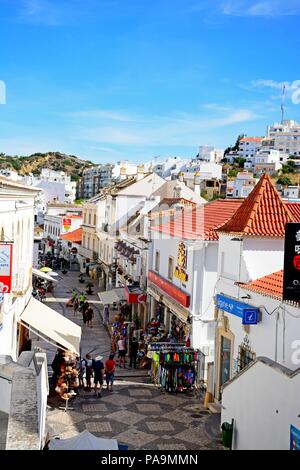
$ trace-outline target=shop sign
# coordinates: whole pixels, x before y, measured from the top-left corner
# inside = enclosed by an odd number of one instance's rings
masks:
[[[141,304],[146,302],[147,295],[143,293],[139,287],[131,286],[126,286],[125,289],[125,297],[128,303],[132,304],[136,304],[141,303]]]
[[[258,316],[259,312],[257,308],[251,309],[252,308],[248,308],[243,310],[243,317],[242,324],[249,325],[253,324],[257,324],[259,320],[258,321]]]
[[[139,304],[146,304],[147,296],[147,294],[142,294],[140,295],[139,295],[137,299]]]
[[[300,301],[300,223],[287,223],[285,227],[285,236],[284,259],[283,289],[283,300],[292,301]]]
[[[12,285],[12,251],[13,245],[10,243],[0,243],[0,293],[4,294],[5,293],[10,293]]]
[[[72,224],[72,220],[73,219],[64,217],[62,221],[63,228],[65,232],[68,232],[70,229]]]
[[[300,450],[300,429],[296,428],[295,426],[291,425],[290,428],[290,450]]]
[[[178,246],[177,261],[177,265],[174,271],[174,277],[175,277],[183,282],[185,282],[188,280],[188,276],[186,272],[187,260],[187,250],[185,244],[181,241]]]
[[[183,306],[187,308],[189,307],[190,303],[190,296],[184,292],[180,289],[176,287],[171,283],[152,271],[149,271],[148,276],[148,280],[171,297],[171,298],[175,300]]]
[[[216,304],[219,309],[231,314],[237,316],[241,318],[243,324],[257,324],[260,320],[261,322],[259,309],[248,305],[223,295],[217,294],[216,299]]]

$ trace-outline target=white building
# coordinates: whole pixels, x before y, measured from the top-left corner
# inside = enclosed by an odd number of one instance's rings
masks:
[[[257,179],[253,178],[253,174],[246,171],[242,172],[239,172],[236,177],[231,181],[227,181],[227,185],[226,196],[228,198],[244,198],[248,196],[255,186],[257,182]]]
[[[4,178],[0,178],[0,242],[1,260],[7,259],[11,245],[12,255],[11,280],[2,276],[9,274],[8,269],[5,273],[1,262],[1,283],[11,287],[8,292],[0,293],[0,408],[1,418],[0,429],[2,441],[6,449],[41,449],[44,444],[46,435],[46,409],[48,389],[47,362],[46,357],[43,353],[23,352],[26,347],[28,339],[28,331],[21,323],[21,318],[31,297],[32,248],[33,244],[33,221],[34,198],[38,190],[19,184]]]
[[[124,179],[124,178],[137,175],[138,169],[138,164],[127,161],[120,161],[115,164],[114,165],[112,171],[112,177],[113,181],[117,182]]]
[[[300,125],[296,121],[292,120],[285,120],[281,123],[276,123],[271,126],[267,126],[267,137],[274,141],[274,149],[286,154],[291,155],[300,156]]]
[[[261,147],[261,143],[263,139],[263,137],[242,137],[244,138],[240,139],[238,152],[239,156],[246,159],[250,159],[253,158]]]
[[[16,171],[9,169],[0,169],[0,176],[7,178],[13,181],[17,181],[22,179],[22,178]]]
[[[241,204],[241,201],[219,200],[194,208],[185,208],[179,216],[171,218],[152,228],[152,255],[149,263],[148,286],[147,290],[149,297],[151,317],[153,317],[159,306],[161,313],[161,320],[165,326],[165,330],[175,336],[177,340],[185,340],[189,336],[192,347],[202,350],[206,356],[208,361],[212,361],[214,356],[214,339],[215,331],[213,298],[217,278],[218,242],[216,230],[222,223],[230,218]],[[174,328],[179,330],[179,334],[175,333]]]
[[[101,189],[107,186],[111,185],[113,176],[113,170],[114,166],[111,164],[107,164],[103,165],[101,164],[84,170],[82,176],[79,186],[79,197],[85,199],[89,199],[98,194]],[[117,170],[114,171],[117,172]]]
[[[220,163],[220,162],[223,158],[224,153],[224,149],[217,149],[213,146],[203,145],[204,146],[199,146],[199,150],[197,158],[197,160],[205,161],[209,163]]]
[[[59,203],[65,203],[72,204],[76,198],[76,182],[72,181],[70,176],[65,173],[43,168],[39,176],[37,178],[31,174],[27,175],[22,178],[23,183],[35,187],[39,187],[42,191],[39,210],[42,211],[48,204],[56,202]]]
[[[65,213],[56,215],[46,214],[44,220],[44,238],[50,237],[55,243],[60,237],[60,236],[66,233],[71,232],[80,228],[82,224],[82,212],[80,211],[76,214],[73,212],[66,211]]]
[[[271,149],[267,149],[262,147],[255,156],[253,160],[254,169],[254,173],[259,175],[266,172],[270,174],[274,173],[282,168],[282,163],[287,160],[281,154],[278,150]]]
[[[298,199],[299,197],[299,187],[298,185],[294,186],[291,185],[286,188],[283,189],[283,198],[290,199]]]
[[[168,157],[168,158],[161,160],[154,159],[149,162],[145,163],[145,171],[156,173],[158,175],[162,178],[167,179],[176,178],[179,172],[185,171],[187,167],[191,161],[191,159],[184,159],[180,157]]]
[[[216,400],[222,399],[222,421],[229,421],[233,418],[235,427],[233,449],[280,449],[287,448],[289,429],[287,422],[296,426],[296,390],[297,386],[296,367],[293,358],[293,341],[298,339],[299,307],[282,302],[282,273],[278,272],[283,266],[285,223],[300,221],[300,204],[282,202],[268,175],[264,175],[249,196],[228,222],[218,230],[219,238],[218,274],[216,302],[217,319],[214,370],[214,385],[209,387],[214,393]]]

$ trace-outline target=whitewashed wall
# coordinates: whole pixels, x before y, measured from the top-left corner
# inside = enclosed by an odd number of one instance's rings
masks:
[[[235,421],[233,444],[233,449],[240,450],[288,450],[290,446],[290,424],[300,428],[299,407],[300,385],[300,373],[291,378],[280,371],[258,361],[255,364],[224,388],[222,398],[222,415],[221,422],[231,422],[232,417]]]
[[[17,357],[17,320],[24,309],[31,295],[31,285],[33,248],[33,222],[34,218],[33,213],[34,193],[30,196],[16,193],[15,199],[8,194],[7,198],[4,196],[0,197],[0,234],[3,227],[4,231],[4,238],[6,241],[13,240],[13,289],[24,294],[14,298],[13,293],[8,294],[4,294],[4,299],[0,306],[3,317],[3,326],[0,332],[0,354],[5,354],[10,355],[15,361]],[[24,199],[22,204],[17,204],[16,199]]]

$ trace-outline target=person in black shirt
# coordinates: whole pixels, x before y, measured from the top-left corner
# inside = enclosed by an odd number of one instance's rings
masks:
[[[129,347],[130,351],[130,362],[129,367],[133,367],[132,366],[135,368],[137,367],[136,363],[138,350],[138,342],[136,338],[134,337],[132,337]]]

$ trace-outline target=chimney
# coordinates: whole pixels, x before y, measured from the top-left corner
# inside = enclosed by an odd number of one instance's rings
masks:
[[[201,189],[200,185],[201,181],[200,172],[196,172],[194,176],[194,192],[199,196],[201,196]]]
[[[178,178],[180,182],[184,182],[184,173],[182,172],[180,172],[178,176]]]
[[[127,173],[126,166],[125,168],[124,166],[120,168],[120,180],[122,180],[122,181],[126,179],[127,177]]]
[[[143,180],[144,174],[144,164],[139,164],[141,165],[137,165],[137,181],[141,180],[142,178]]]

